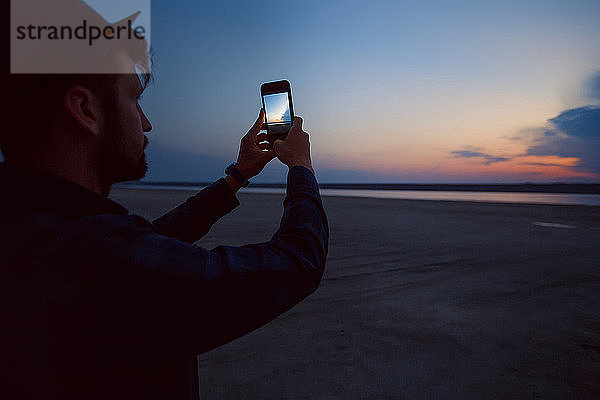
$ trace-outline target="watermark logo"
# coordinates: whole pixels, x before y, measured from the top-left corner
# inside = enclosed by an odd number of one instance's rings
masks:
[[[150,60],[148,56],[150,47],[150,0],[11,0],[11,73],[16,74],[39,73],[92,73],[96,74],[109,73],[138,73],[140,68],[146,72],[150,72]]]

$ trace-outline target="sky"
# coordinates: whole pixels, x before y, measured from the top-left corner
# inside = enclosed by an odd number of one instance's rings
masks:
[[[141,104],[155,128],[149,135],[147,181],[211,181],[223,176],[223,168],[238,157],[239,141],[257,117],[261,103],[259,86],[264,82],[286,79],[291,82],[295,114],[302,117],[311,142],[314,168],[319,182],[461,183],[600,182],[600,14],[600,0],[460,1],[303,1],[201,2],[193,0],[155,1],[151,5],[151,17],[154,83],[147,89]],[[274,159],[253,182],[284,182],[287,169]]]

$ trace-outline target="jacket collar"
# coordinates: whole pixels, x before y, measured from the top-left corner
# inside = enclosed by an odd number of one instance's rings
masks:
[[[78,216],[108,213],[122,215],[128,215],[128,211],[121,205],[74,182],[40,169],[13,165],[2,162],[0,166],[0,192],[4,202],[9,199],[28,204],[28,208],[34,208],[38,210],[50,210],[59,211],[63,214]]]

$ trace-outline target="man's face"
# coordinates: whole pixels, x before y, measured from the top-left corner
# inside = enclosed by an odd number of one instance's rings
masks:
[[[111,184],[119,182],[138,180],[144,177],[147,171],[147,165],[144,150],[149,141],[143,132],[148,132],[153,128],[139,105],[139,99],[144,89],[137,74],[123,74],[117,76],[113,93],[109,98],[104,100],[104,115],[102,127],[102,136],[99,147],[99,170],[101,181],[107,184]]]

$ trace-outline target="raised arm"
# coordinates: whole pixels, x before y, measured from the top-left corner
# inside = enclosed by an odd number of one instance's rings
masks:
[[[126,232],[126,236],[138,238],[128,246],[121,247],[120,258],[110,265],[127,265],[126,271],[133,271],[131,280],[120,281],[119,287],[129,299],[136,299],[128,310],[119,310],[138,317],[132,330],[137,330],[134,343],[126,343],[125,347],[145,352],[150,351],[172,354],[199,354],[226,343],[261,326],[294,306],[317,288],[323,275],[328,250],[329,227],[311,164],[308,136],[301,128],[302,120],[297,119],[285,142],[276,142],[274,148],[283,161],[289,166],[287,191],[280,226],[270,241],[238,247],[223,246],[207,250],[161,235],[141,226],[137,236]],[[117,300],[121,294],[113,293]]]
[[[235,196],[240,187],[239,182],[229,175],[227,177],[220,179],[190,198],[184,203],[153,221],[152,224],[158,233],[192,243],[198,240],[207,233],[215,222],[238,206],[239,202]],[[242,139],[237,162],[237,168],[245,178],[249,179],[259,174],[267,163],[276,156],[274,151],[265,149],[266,145],[259,143],[266,138],[264,134],[259,134],[264,120],[264,112],[261,108],[257,120]]]
[[[237,198],[225,179],[222,178],[212,184],[193,196],[188,198],[186,202],[153,221],[152,224],[158,233],[192,243],[198,240],[205,235],[216,221],[239,205]]]
[[[112,315],[116,326],[103,328],[120,334],[111,339],[116,350],[135,355],[152,354],[170,356],[199,354],[226,343],[259,327],[292,307],[313,292],[318,286],[324,271],[328,248],[329,228],[314,175],[304,166],[295,166],[288,172],[288,190],[280,226],[270,241],[238,247],[222,246],[209,250],[156,233],[148,221],[133,215],[127,218],[105,215],[85,217],[73,222],[72,232],[55,239],[53,246],[64,246],[69,258],[62,263],[81,266],[68,274],[84,274],[90,292],[99,293],[103,311]]]

